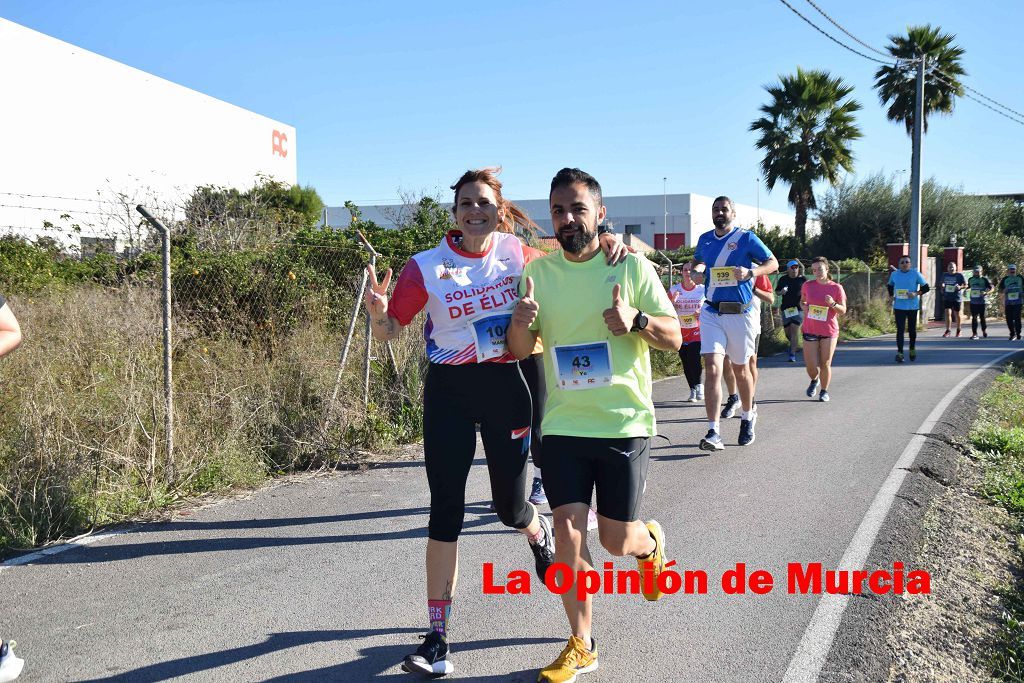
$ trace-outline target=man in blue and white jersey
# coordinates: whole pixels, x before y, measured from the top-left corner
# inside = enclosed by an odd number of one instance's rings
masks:
[[[705,233],[698,239],[693,261],[694,269],[705,272],[705,304],[700,310],[701,348],[706,370],[705,399],[709,430],[700,443],[701,450],[715,451],[724,449],[719,429],[721,394],[720,379],[722,375],[724,356],[728,355],[736,378],[743,412],[738,442],[740,446],[753,443],[757,409],[753,406],[754,380],[747,365],[749,359],[756,351],[756,342],[760,329],[760,301],[754,296],[753,286],[756,276],[772,274],[778,270],[778,260],[754,233],[734,226],[736,214],[734,204],[730,198],[721,195],[712,202],[712,217],[716,229]]]

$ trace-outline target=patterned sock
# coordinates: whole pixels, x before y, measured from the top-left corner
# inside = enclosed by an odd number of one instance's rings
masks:
[[[452,600],[428,600],[428,609],[430,624],[432,630],[447,638],[447,622],[450,616]]]

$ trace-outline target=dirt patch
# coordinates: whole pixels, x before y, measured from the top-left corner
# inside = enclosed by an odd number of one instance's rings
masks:
[[[1015,534],[1008,514],[977,496],[982,479],[982,470],[978,462],[960,454],[957,480],[934,498],[924,517],[922,541],[913,566],[928,570],[932,578],[931,595],[907,596],[897,609],[886,640],[892,657],[888,680],[895,683],[924,681],[990,681],[988,664],[1001,622],[1002,606],[997,590],[1010,584],[1013,576]]]

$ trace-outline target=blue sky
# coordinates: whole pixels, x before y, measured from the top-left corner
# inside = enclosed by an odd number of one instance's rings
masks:
[[[876,65],[826,40],[776,0],[736,0],[732,2],[392,2],[144,1],[0,0],[1,17],[297,127],[299,182],[314,185],[330,206],[350,199],[365,204],[397,200],[400,191],[442,193],[466,168],[502,164],[506,193],[511,198],[543,198],[552,174],[564,165],[579,166],[599,177],[607,195],[660,194],[665,175],[670,193],[729,194],[742,203],[756,203],[760,157],[748,128],[767,96],[762,87],[798,67],[826,69],[855,86],[854,96],[864,107],[857,118],[865,136],[854,145],[858,175],[910,168],[910,141],[901,127],[888,122],[871,86]],[[1024,51],[1018,28],[1024,23],[1024,5],[1016,0],[968,4],[959,0],[863,0],[858,3],[817,0],[817,4],[863,41],[880,48],[909,24],[932,23],[954,33],[965,50],[966,84],[1019,111],[1024,111],[1024,93],[1017,87]],[[931,119],[924,152],[924,174],[972,192],[1023,192],[1024,128],[969,100],[960,100],[953,116]],[[786,211],[786,187],[769,194],[761,187],[761,206]],[[804,0],[790,0],[802,13],[840,37]]]

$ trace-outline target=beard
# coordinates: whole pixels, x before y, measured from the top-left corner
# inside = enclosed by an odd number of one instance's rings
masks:
[[[579,222],[575,222],[565,226],[557,231],[555,235],[563,250],[569,253],[578,254],[592,242],[597,235],[596,231],[588,231],[585,225]],[[569,236],[563,236],[562,230],[570,228],[576,229]]]

